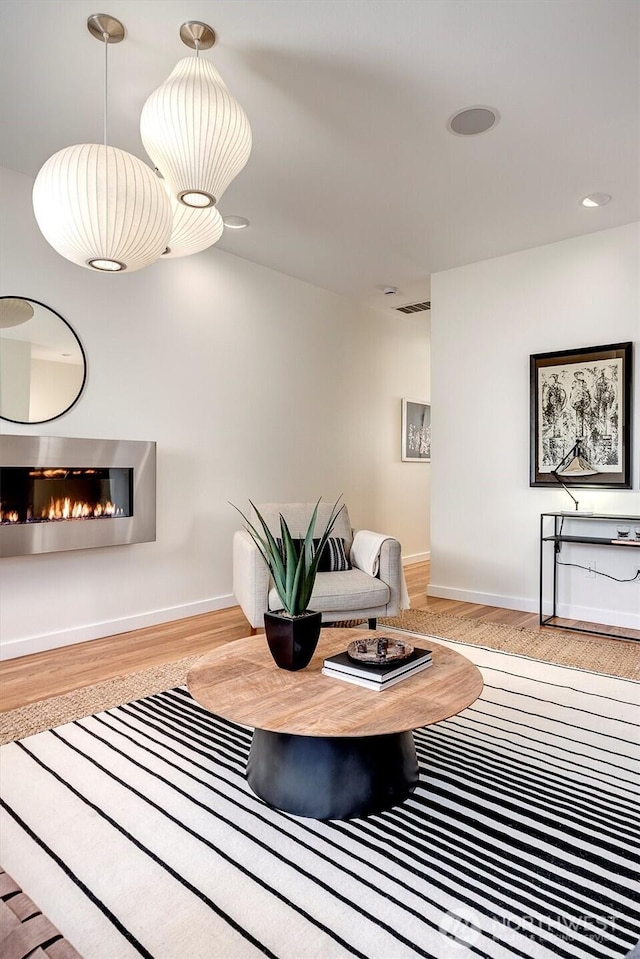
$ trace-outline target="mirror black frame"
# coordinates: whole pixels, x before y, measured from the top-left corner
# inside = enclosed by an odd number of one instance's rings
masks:
[[[86,384],[88,367],[86,354],[82,344],[78,335],[69,322],[56,310],[46,304],[31,297],[16,295],[1,295],[0,300],[9,299],[21,299],[33,304],[36,304],[56,315],[59,319],[69,330],[77,342],[81,354],[83,365],[83,375],[80,387],[73,401],[63,410],[55,415],[43,420],[26,421],[14,419],[4,416],[0,413],[0,419],[5,421],[23,425],[35,425],[50,422],[63,416],[73,408],[82,395]]]

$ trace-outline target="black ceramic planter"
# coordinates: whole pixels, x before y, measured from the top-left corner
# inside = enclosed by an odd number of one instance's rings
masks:
[[[313,656],[319,639],[322,620],[321,612],[308,611],[296,617],[289,617],[278,612],[274,613],[268,612],[264,613],[265,631],[270,651],[278,667],[292,671],[305,668]]]

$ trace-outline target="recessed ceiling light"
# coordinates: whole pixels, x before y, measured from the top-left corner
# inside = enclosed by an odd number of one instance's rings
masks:
[[[611,201],[612,197],[605,193],[593,193],[584,197],[580,202],[584,207],[591,208],[605,205]]]
[[[493,128],[501,117],[496,109],[484,106],[476,106],[458,111],[449,118],[447,125],[450,132],[460,136],[473,136],[481,134]]]
[[[245,229],[250,226],[250,221],[244,217],[235,215],[223,216],[223,221],[226,228],[237,230]]]

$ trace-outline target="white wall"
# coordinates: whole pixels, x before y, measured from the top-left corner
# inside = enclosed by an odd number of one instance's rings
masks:
[[[417,562],[429,558],[430,522],[430,486],[431,464],[401,462],[401,399],[405,397],[430,401],[430,327],[429,312],[385,316],[368,311],[363,314],[357,346],[357,362],[353,365],[347,405],[349,432],[353,442],[352,456],[359,464],[361,494],[366,496],[369,528],[389,532],[397,527],[398,517],[403,517],[402,541],[404,562]]]
[[[162,262],[130,275],[106,276],[70,264],[53,251],[39,233],[31,211],[31,180],[17,173],[2,171],[3,215],[0,222],[1,294],[30,296],[56,309],[78,333],[89,359],[85,394],[67,415],[50,423],[25,427],[0,421],[2,432],[85,437],[154,440],[158,443],[158,527],[156,543],[3,559],[0,563],[2,655],[16,655],[234,604],[231,594],[231,537],[239,523],[228,501],[244,506],[249,496],[257,501],[332,499],[343,492],[355,526],[377,528],[401,538],[405,555],[428,553],[428,467],[400,463],[399,432],[401,395],[428,395],[429,328],[413,318],[398,321],[361,310],[344,298],[214,249],[193,257]]]
[[[564,490],[529,487],[529,354],[640,340],[639,276],[640,252],[638,224],[632,224],[441,273],[432,277],[433,441],[431,594],[516,609],[537,610],[539,513],[573,508]],[[564,581],[568,586],[560,596],[563,614],[605,623],[640,627],[640,584],[620,584],[576,570]],[[580,508],[615,514],[640,514],[638,438],[640,434],[640,372],[635,349],[633,491],[580,491]],[[640,566],[640,550],[598,549],[597,568],[620,577],[632,576]],[[590,552],[573,553],[575,563],[592,559]]]
[[[0,407],[8,418],[25,420],[29,419],[31,384],[31,344],[22,340],[4,339],[0,349]]]
[[[29,419],[34,420],[47,420],[51,415],[52,410],[58,411],[66,409],[74,400],[82,384],[83,374],[82,365],[38,359],[31,359],[31,381]]]

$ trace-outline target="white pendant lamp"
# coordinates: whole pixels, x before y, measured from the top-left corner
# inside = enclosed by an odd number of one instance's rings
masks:
[[[100,14],[88,18],[87,25],[92,35],[105,43],[104,144],[83,144],[67,147],[49,158],[38,173],[33,190],[33,208],[38,225],[45,238],[56,251],[75,264],[102,272],[133,272],[149,265],[161,256],[167,245],[172,226],[171,206],[161,183],[150,168],[138,158],[126,152],[107,145],[107,52],[109,44],[120,42],[124,37],[124,28],[120,21],[107,15]]]
[[[26,322],[34,316],[34,310],[31,304],[22,298],[8,297],[2,297],[0,300],[0,329],[5,329],[14,327],[22,324]]]
[[[251,130],[244,110],[229,92],[218,72],[210,62],[199,58],[199,51],[213,46],[216,38],[213,30],[205,24],[190,21],[182,25],[180,35],[184,43],[196,51],[196,56],[180,60],[168,79],[149,96],[141,113],[141,135],[145,149],[170,186],[172,194],[183,205],[202,209],[217,204],[228,185],[247,163],[251,149]]]
[[[220,239],[224,230],[224,224],[222,216],[214,206],[204,209],[194,209],[180,203],[171,195],[170,200],[173,213],[173,226],[167,245],[162,258],[176,258],[186,256],[200,252],[214,244]]]

